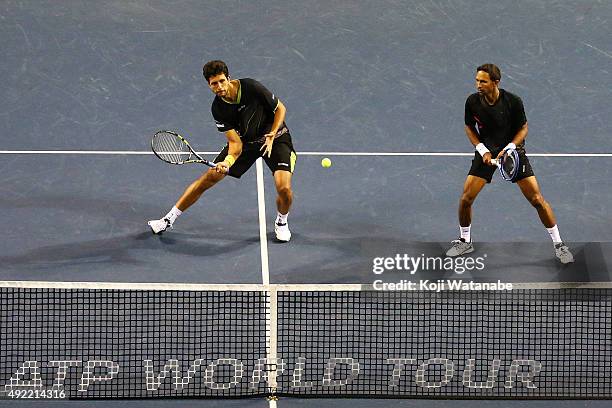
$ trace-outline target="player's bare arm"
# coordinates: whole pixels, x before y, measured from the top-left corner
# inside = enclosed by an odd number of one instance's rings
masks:
[[[474,147],[478,146],[481,142],[475,130],[471,126],[465,125],[464,124],[464,129],[467,136],[469,140],[472,144]],[[490,165],[495,165],[491,162],[492,156],[490,152],[487,152],[482,155],[483,161],[485,164]]]
[[[283,103],[279,99],[275,112],[274,119],[272,127],[269,133],[265,134],[265,139],[264,143],[260,149],[264,151],[263,156],[267,156],[270,157],[274,140],[279,128],[281,127],[285,119],[286,113],[286,109]]]
[[[512,143],[516,146],[518,146],[522,144],[525,140],[527,136],[528,132],[528,125],[529,124],[525,123],[513,138]],[[502,155],[503,157],[504,151],[504,150],[503,150],[497,155],[497,159],[500,159]]]
[[[217,163],[216,171],[223,174],[227,174],[229,170],[234,161],[238,159],[238,158],[242,152],[242,142],[239,135],[234,129],[225,132],[228,142],[228,156],[232,155],[231,156],[235,159],[231,162],[226,158],[224,161]]]

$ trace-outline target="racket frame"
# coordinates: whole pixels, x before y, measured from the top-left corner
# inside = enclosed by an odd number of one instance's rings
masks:
[[[161,160],[167,163],[175,165],[179,165],[197,163],[206,165],[212,168],[216,168],[216,164],[210,161],[203,158],[193,149],[189,143],[184,137],[177,133],[173,131],[167,130],[161,130],[157,131],[151,140],[151,148],[154,154]],[[156,135],[162,133],[167,133],[172,135],[176,137],[187,146],[191,154],[198,159],[190,159],[180,162],[176,162],[170,161],[160,156],[156,151],[153,144],[153,139],[154,141]]]
[[[506,181],[513,181],[518,174],[518,170],[520,165],[520,161],[519,156],[517,151],[513,149],[508,149],[507,151],[510,156],[511,154],[514,159],[515,166],[513,174],[507,174],[503,168],[504,158],[503,154],[500,159],[492,159],[491,162],[498,167],[501,177]]]

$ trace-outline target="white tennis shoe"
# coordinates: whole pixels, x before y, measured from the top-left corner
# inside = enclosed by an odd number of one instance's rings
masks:
[[[148,221],[148,224],[154,234],[160,234],[168,229],[172,229],[172,224],[171,224],[169,219],[163,218],[165,219],[161,219]]]
[[[454,257],[459,256],[473,252],[474,250],[473,244],[471,242],[467,242],[462,238],[455,240],[451,241],[451,248],[446,252],[446,256],[450,257]]]
[[[554,246],[556,256],[562,264],[564,264],[573,263],[574,261],[573,255],[569,249],[569,247],[562,242],[558,243],[557,242]]]
[[[280,223],[275,223],[275,232],[277,241],[286,242],[290,241],[291,237],[291,233],[288,226],[288,223],[278,224]]]

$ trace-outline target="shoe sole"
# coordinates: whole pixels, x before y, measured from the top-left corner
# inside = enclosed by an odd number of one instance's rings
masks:
[[[275,236],[277,241],[280,242],[289,242],[291,238],[291,233],[289,236],[286,240],[282,239],[281,240],[276,232],[275,231]]]
[[[460,256],[474,252],[474,247],[471,247],[471,248],[459,254],[452,255],[447,252],[446,255],[446,256],[451,257],[456,257]]]

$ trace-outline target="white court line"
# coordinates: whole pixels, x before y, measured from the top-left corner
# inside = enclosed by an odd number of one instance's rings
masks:
[[[268,255],[266,224],[265,193],[264,188],[263,165],[263,160],[260,158],[256,160],[257,198],[258,202],[259,226],[261,254],[261,265],[262,283],[266,286],[270,284],[269,274]]]
[[[475,152],[393,152],[298,152],[298,155],[307,155],[318,156],[322,155],[337,156],[415,156],[420,157],[433,156],[452,157],[473,156]],[[535,156],[536,157],[612,157],[612,153],[528,153],[529,157]]]
[[[473,156],[475,152],[312,152],[307,151],[303,152],[298,152],[298,156],[409,156],[424,157],[431,156],[452,157]],[[56,154],[79,155],[154,155],[149,151],[104,151],[82,150],[0,150],[0,154]],[[531,157],[612,157],[612,153],[527,153]],[[211,155],[217,155],[219,151],[209,151],[205,152],[198,152],[198,154]]]
[[[347,291],[353,292],[364,291],[374,291],[371,283],[315,284],[271,284],[266,286],[261,284],[206,284],[184,283],[105,282],[95,281],[87,282],[65,281],[0,281],[0,288],[23,288],[66,289],[123,290],[133,290],[140,291],[144,290],[189,291],[230,291],[253,292],[266,292],[272,289],[278,292],[324,292]],[[612,289],[612,282],[606,281],[598,281],[594,282],[511,282],[514,289],[525,289],[548,290],[581,288],[582,289]],[[419,291],[397,291],[401,292],[421,292]]]
[[[257,192],[259,223],[261,256],[261,265],[262,283],[268,294],[269,298],[269,310],[267,311],[266,334],[267,341],[266,348],[266,357],[269,364],[276,364],[277,358],[277,318],[277,291],[270,283],[266,226],[265,192],[264,185],[263,159],[259,157],[256,161],[256,174]],[[273,393],[277,388],[276,372],[272,370],[268,372],[268,387]],[[269,408],[277,408],[277,403],[275,399],[268,398]]]

